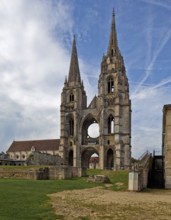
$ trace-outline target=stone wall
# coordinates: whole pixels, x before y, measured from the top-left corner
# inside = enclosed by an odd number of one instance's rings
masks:
[[[0,178],[5,178],[22,179],[35,179],[33,180],[42,179],[48,179],[49,177],[49,173],[48,168],[38,168],[40,169],[34,168],[26,168],[12,167],[8,168],[7,167],[3,168],[0,168]]]
[[[60,156],[58,155],[53,155],[45,153],[40,153],[42,152],[34,151],[36,152],[32,152],[32,153],[28,158],[26,161],[26,164],[29,165],[39,166],[44,165],[58,165],[58,166],[63,162]]]
[[[68,167],[62,166],[60,167],[54,166],[50,167],[44,168],[34,168],[22,167],[24,168],[17,167],[13,167],[7,168],[9,167],[2,168],[1,166],[0,171],[0,178],[4,178],[23,179],[28,179],[41,180],[45,180],[52,179],[50,180],[61,179],[65,179],[69,178],[85,176],[86,174],[86,169],[81,168],[77,167]]]
[[[86,169],[78,167],[64,166],[60,166],[62,167],[50,167],[49,170],[49,179],[65,179],[69,178],[78,177],[85,176],[86,174]]]

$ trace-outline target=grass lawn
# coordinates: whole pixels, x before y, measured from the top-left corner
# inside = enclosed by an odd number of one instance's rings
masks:
[[[57,216],[54,214],[49,202],[48,194],[49,194],[66,190],[81,189],[94,187],[100,184],[87,183],[86,178],[82,177],[83,178],[77,178],[66,180],[27,180],[5,179],[0,179],[0,220],[19,220],[17,219],[26,220],[49,220],[62,219],[62,216]],[[112,185],[113,190],[118,190],[116,183],[119,182],[123,182],[121,190],[127,188],[127,181],[128,173],[124,171],[117,172],[109,171],[92,170],[88,171],[88,175],[91,174],[106,174],[111,179]]]

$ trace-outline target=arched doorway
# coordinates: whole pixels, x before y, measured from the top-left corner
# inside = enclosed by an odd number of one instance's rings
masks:
[[[106,162],[106,169],[113,169],[114,165],[114,154],[112,149],[108,149],[107,153]]]
[[[69,153],[68,162],[69,166],[73,166],[73,150],[70,150]]]
[[[92,147],[88,147],[82,152],[81,159],[81,166],[87,168],[96,168],[98,166],[99,160],[99,155],[96,149]],[[92,155],[95,155],[96,157],[93,156],[92,158]]]

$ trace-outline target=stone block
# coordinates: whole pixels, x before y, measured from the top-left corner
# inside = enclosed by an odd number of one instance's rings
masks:
[[[111,183],[108,177],[104,175],[90,175],[87,180],[87,182],[102,183]]]
[[[129,175],[129,177],[128,190],[133,191],[138,191],[139,189],[139,181],[138,176],[139,178],[138,172],[130,172]]]

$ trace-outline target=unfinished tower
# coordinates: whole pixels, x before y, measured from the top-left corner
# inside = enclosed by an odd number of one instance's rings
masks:
[[[130,167],[131,155],[131,102],[129,98],[129,86],[123,59],[118,46],[115,22],[115,16],[113,12],[108,49],[106,55],[103,55],[101,66],[101,70],[98,83],[98,96],[95,96],[87,108],[87,98],[83,83],[80,74],[78,60],[75,37],[73,41],[72,51],[69,74],[67,79],[65,79],[64,87],[61,96],[61,142],[60,147],[61,155],[64,159],[65,164],[77,167],[88,167],[90,158],[95,152],[99,157],[99,167],[102,169],[127,169]],[[93,138],[89,133],[89,127],[93,124],[97,124],[99,128],[99,135]]]

